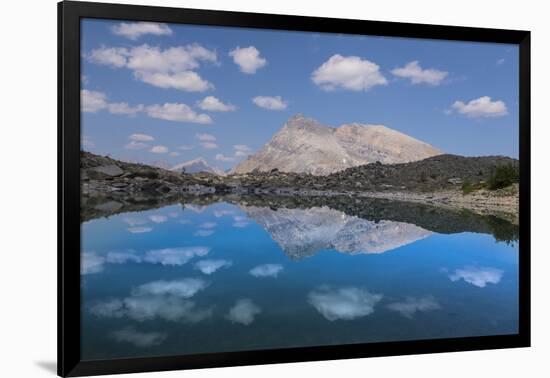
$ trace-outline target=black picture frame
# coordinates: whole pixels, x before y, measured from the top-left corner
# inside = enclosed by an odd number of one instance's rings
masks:
[[[58,375],[63,376],[77,376],[247,365],[399,355],[521,347],[530,347],[530,31],[524,31],[370,21],[189,9],[64,1],[58,4]],[[519,253],[519,332],[514,335],[489,336],[344,345],[177,356],[86,361],[80,361],[80,180],[79,172],[80,146],[80,18],[100,18],[268,29],[369,35],[515,44],[519,46],[519,79],[520,185],[519,220],[520,230]]]

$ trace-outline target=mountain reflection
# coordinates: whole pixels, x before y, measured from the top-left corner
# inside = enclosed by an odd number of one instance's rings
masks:
[[[270,208],[250,207],[242,207],[249,217],[265,229],[287,255],[294,259],[298,259],[316,254],[319,250],[333,249],[339,252],[352,254],[363,253],[382,253],[416,241],[425,238],[433,233],[415,225],[401,222],[387,221],[376,222],[362,219],[355,216],[349,216],[342,212],[325,207],[317,207],[306,209],[282,209],[274,210]]]
[[[247,213],[248,217],[233,214],[233,210],[216,210],[214,218],[232,214],[234,220],[233,227],[246,228],[253,219],[269,232],[274,240],[291,256],[300,257],[311,255],[321,249],[331,248],[346,253],[379,253],[405,245],[428,236],[432,233],[449,234],[468,232],[490,234],[499,242],[514,244],[519,238],[519,225],[493,215],[481,215],[468,210],[443,208],[426,204],[366,198],[352,198],[344,196],[322,197],[303,197],[264,195],[218,195],[214,194],[197,197],[181,195],[126,199],[115,206],[104,206],[104,202],[112,204],[113,200],[106,198],[83,202],[81,209],[81,222],[124,213],[141,212],[180,203],[183,212],[201,214],[208,206],[218,203],[228,203],[241,208]],[[124,217],[130,233],[146,233],[152,231],[154,226],[167,221],[166,216],[154,216],[147,220],[131,214]],[[216,229],[216,222],[208,222],[200,225],[194,236],[205,237],[213,235]],[[184,219],[180,223],[190,223]]]

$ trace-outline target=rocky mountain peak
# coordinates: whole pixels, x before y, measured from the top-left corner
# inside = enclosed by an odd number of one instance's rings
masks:
[[[310,173],[316,175],[325,175],[356,166],[372,163],[379,161],[385,164],[403,163],[420,160],[443,153],[428,144],[385,126],[381,125],[364,125],[357,123],[344,124],[336,128],[323,125],[316,120],[297,113],[288,120],[285,124],[264,147],[234,168],[233,173],[244,173],[252,171],[269,171],[275,168],[283,172]]]

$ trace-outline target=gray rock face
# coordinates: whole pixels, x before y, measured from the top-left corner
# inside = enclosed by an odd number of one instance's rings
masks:
[[[101,174],[111,177],[116,177],[121,176],[124,172],[121,168],[114,164],[109,165],[101,166],[100,166],[92,168],[92,170]]]
[[[428,144],[381,125],[348,124],[335,128],[322,125],[312,118],[307,118],[302,115],[296,115],[290,119],[278,133],[259,151],[241,163],[234,169],[232,173],[245,173],[254,171],[268,171],[275,169],[285,172],[308,173],[316,175],[326,175],[352,167],[377,162],[385,164],[403,163],[421,160],[433,156],[441,154],[443,152]]]
[[[313,255],[321,250],[332,249],[342,253],[355,254],[361,253],[372,254],[382,253],[416,241],[425,238],[433,233],[413,224],[385,220],[376,222],[348,215],[342,212],[326,207],[317,207],[306,209],[280,209],[276,211],[269,208],[251,207],[243,207],[248,216],[262,226],[280,246],[290,258],[297,259]]]

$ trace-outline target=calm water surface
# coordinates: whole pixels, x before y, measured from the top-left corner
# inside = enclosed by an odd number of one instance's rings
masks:
[[[453,232],[437,233],[446,226],[426,227],[425,217],[406,221],[361,218],[327,207],[275,208],[218,202],[207,206],[178,204],[139,212],[129,212],[83,222],[81,285],[82,297],[82,358],[86,360],[110,358],[184,354],[418,339],[510,334],[518,331],[518,242],[504,241],[497,231]]]

